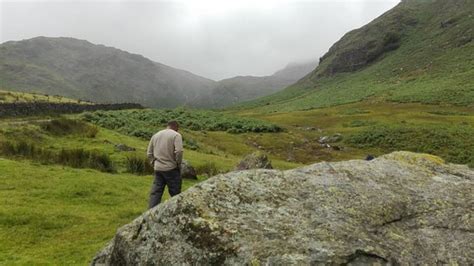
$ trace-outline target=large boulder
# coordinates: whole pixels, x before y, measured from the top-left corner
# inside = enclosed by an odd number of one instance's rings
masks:
[[[197,174],[195,168],[186,160],[182,160],[181,166],[180,169],[181,173],[181,177],[185,179],[192,179],[196,180],[197,178]]]
[[[370,161],[358,160],[329,163],[325,162],[289,171],[265,170],[237,171],[213,177],[195,186],[148,211],[129,224],[120,228],[111,242],[93,260],[92,265],[310,265],[333,264],[382,264],[423,265],[446,264],[473,265],[474,261],[474,171],[466,166],[446,164],[438,157],[404,152],[396,152]]]
[[[271,162],[266,154],[265,154],[261,152],[254,152],[254,153],[247,155],[240,161],[236,167],[236,170],[240,170],[259,169],[273,169]]]

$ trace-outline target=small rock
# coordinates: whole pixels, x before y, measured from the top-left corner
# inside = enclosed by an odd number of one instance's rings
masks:
[[[318,139],[318,142],[322,144],[333,143],[341,141],[343,138],[342,134],[338,133],[335,134],[331,136],[323,136]]]
[[[183,160],[181,164],[180,171],[181,169],[181,178],[188,179],[192,179],[196,180],[197,178],[197,174],[195,169],[187,160]]]
[[[116,150],[119,151],[136,151],[136,149],[132,147],[128,146],[124,144],[116,144],[115,147]]]

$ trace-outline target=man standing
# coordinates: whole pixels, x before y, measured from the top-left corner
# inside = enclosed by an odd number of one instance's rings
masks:
[[[179,126],[176,121],[169,121],[166,129],[160,131],[154,135],[152,137],[148,146],[147,153],[148,158],[154,169],[154,181],[151,189],[149,203],[149,208],[152,208],[160,203],[166,185],[171,196],[175,196],[181,192],[181,184],[180,167],[183,155],[183,149],[182,136],[178,132]]]

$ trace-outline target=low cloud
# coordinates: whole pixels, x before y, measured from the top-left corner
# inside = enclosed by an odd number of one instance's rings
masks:
[[[268,75],[281,68],[290,62],[315,60],[325,53],[330,46],[349,30],[360,27],[397,4],[400,0],[280,1],[227,1],[223,0],[185,1],[35,1],[0,1],[0,41],[18,40],[41,36],[55,37],[60,36],[74,37],[144,55],[152,60],[217,80],[238,75]]]

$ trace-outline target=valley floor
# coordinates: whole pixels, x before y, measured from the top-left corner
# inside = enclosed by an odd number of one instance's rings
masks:
[[[151,175],[139,175],[128,173],[126,162],[129,156],[144,157],[147,140],[125,135],[116,131],[99,127],[97,133],[92,136],[86,136],[79,132],[57,134],[46,130],[44,125],[58,118],[52,117],[0,120],[0,142],[14,143],[23,141],[34,144],[34,150],[48,151],[52,154],[60,154],[63,149],[70,149],[101,152],[107,154],[114,165],[113,173],[100,172],[87,167],[75,168],[57,163],[45,162],[33,156],[27,157],[0,153],[0,264],[88,264],[90,260],[113,236],[117,228],[129,222],[146,210],[148,192],[152,179]],[[474,165],[474,109],[470,107],[366,102],[305,111],[282,113],[261,113],[258,109],[233,112],[227,110],[229,114],[266,120],[282,127],[284,131],[277,133],[249,133],[236,134],[220,131],[195,131],[183,128],[182,132],[184,139],[192,139],[198,148],[185,150],[185,158],[200,170],[198,180],[185,180],[184,189],[206,179],[206,167],[213,166],[217,172],[231,171],[243,156],[257,150],[268,154],[275,168],[286,169],[321,161],[334,161],[350,159],[362,159],[369,154],[376,156],[395,150],[408,150],[435,154],[450,162]],[[115,145],[121,143],[137,150],[129,152],[115,150]],[[69,120],[81,119],[79,115],[68,115]],[[321,138],[339,136],[329,141],[321,141]]]

